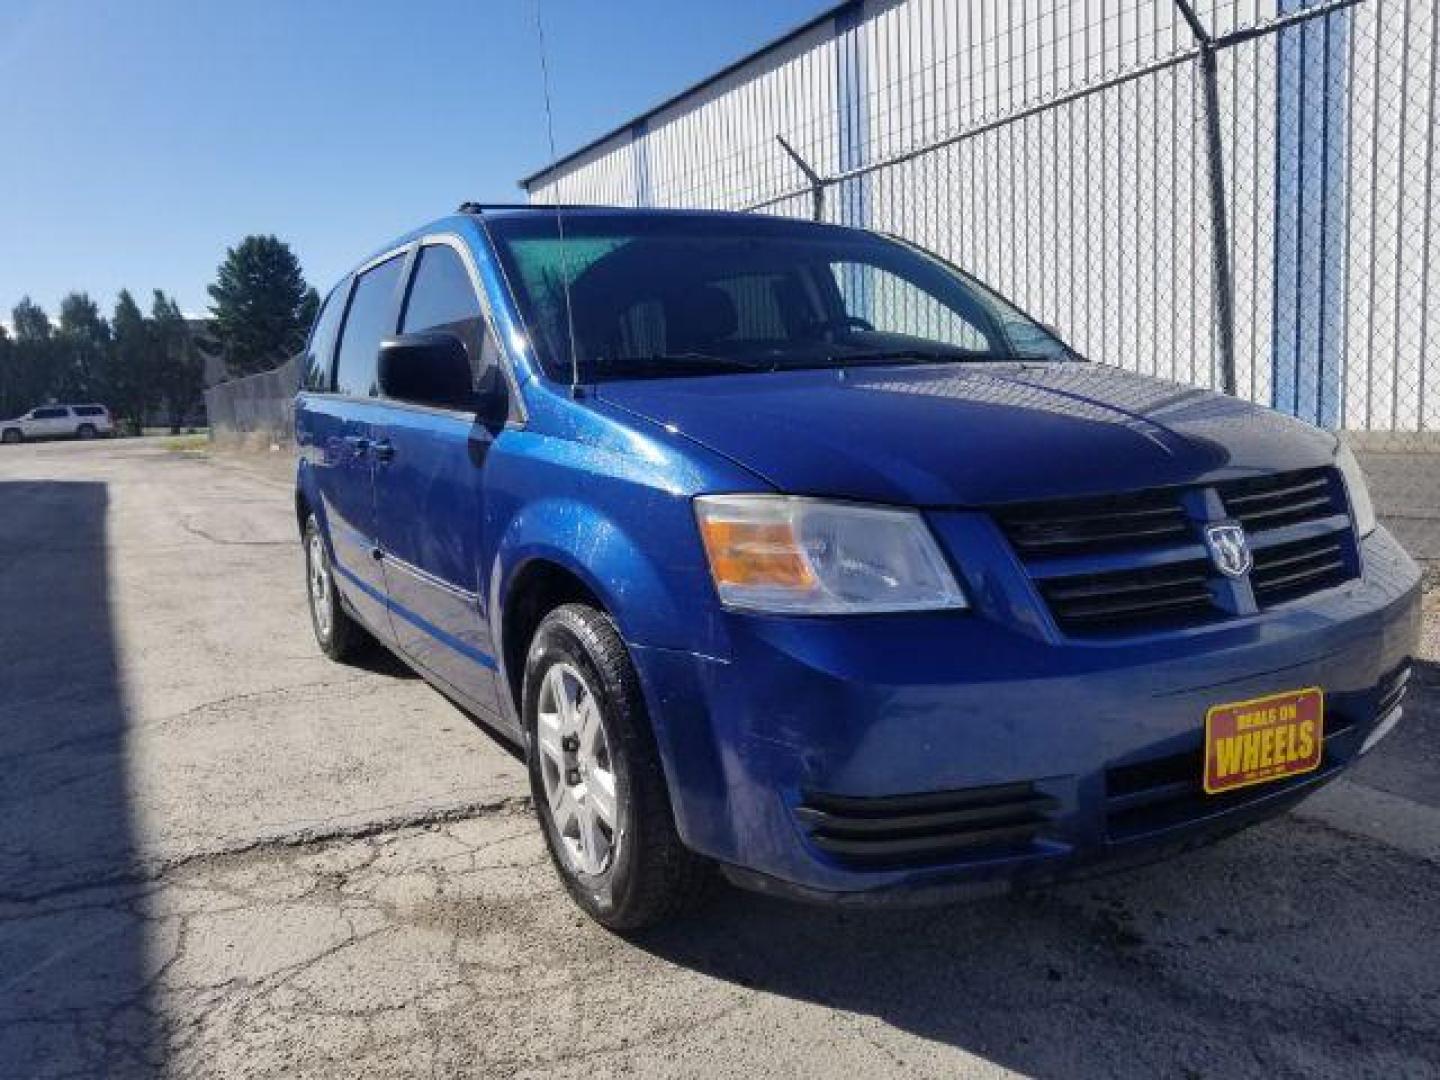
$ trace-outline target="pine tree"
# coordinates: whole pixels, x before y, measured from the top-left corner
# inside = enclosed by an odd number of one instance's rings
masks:
[[[269,370],[279,365],[302,348],[318,305],[318,297],[305,281],[300,265],[289,246],[273,236],[250,236],[228,251],[217,272],[217,281],[209,287],[213,333],[225,350],[227,366],[235,376]]]
[[[9,418],[23,410],[16,399],[15,376],[15,345],[4,325],[0,323],[0,418]]]
[[[26,295],[12,310],[13,341],[10,388],[12,407],[6,412],[19,413],[56,399],[55,332],[45,311]]]
[[[178,432],[186,416],[198,403],[203,387],[204,360],[190,328],[175,300],[157,289],[153,294],[150,322],[152,338],[155,344],[155,363],[161,398],[166,407],[172,432]]]
[[[159,398],[154,359],[157,351],[150,327],[130,292],[122,289],[118,296],[111,322],[113,345],[110,351],[105,382],[108,403],[117,417],[128,421],[137,433],[143,426],[146,414]]]
[[[56,336],[56,358],[57,362],[55,396],[62,401],[79,402],[101,399],[102,382],[111,342],[109,326],[101,315],[97,304],[85,293],[72,292],[61,301],[59,326]]]

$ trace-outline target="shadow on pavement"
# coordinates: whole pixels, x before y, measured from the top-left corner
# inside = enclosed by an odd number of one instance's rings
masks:
[[[1440,945],[1440,866],[1294,816],[1277,819],[1211,847],[1152,867],[1027,896],[933,909],[846,911],[792,905],[729,890],[704,914],[636,941],[657,956],[731,983],[827,1008],[873,1016],[883,1022],[868,1037],[882,1049],[891,1028],[970,1052],[1007,1068],[1038,1076],[1414,1075],[1440,1063]],[[1432,746],[1426,767],[1404,774],[1407,746],[1398,742],[1377,748],[1372,766],[1435,803],[1440,784]],[[1413,738],[1432,738],[1440,701],[1440,672],[1425,663],[1412,696]],[[923,1073],[936,1071],[911,1040],[895,1037],[890,1050]]]
[[[106,486],[100,482],[0,482],[0,732],[0,1076],[135,1071],[154,1050],[145,992],[147,945],[140,913],[123,907],[90,909],[88,884],[132,874],[135,851],[134,813],[126,776],[127,717],[114,638],[106,560]],[[80,1022],[81,1009],[99,1020]]]

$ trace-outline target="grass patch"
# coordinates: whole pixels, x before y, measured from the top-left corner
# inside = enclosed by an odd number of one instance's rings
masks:
[[[208,454],[210,449],[209,438],[207,434],[191,434],[187,435],[172,436],[165,439],[163,445],[166,450],[175,453],[202,455]]]

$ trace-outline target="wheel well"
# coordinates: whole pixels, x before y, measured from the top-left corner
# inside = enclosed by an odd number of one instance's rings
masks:
[[[523,684],[526,651],[537,627],[546,614],[565,603],[580,602],[604,611],[604,606],[589,587],[576,575],[558,564],[540,560],[525,565],[512,585],[504,607],[502,634],[504,667],[512,699],[518,716],[522,708],[521,695]]]

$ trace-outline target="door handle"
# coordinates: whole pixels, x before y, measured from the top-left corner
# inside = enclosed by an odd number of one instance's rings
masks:
[[[382,462],[388,462],[394,458],[395,454],[395,448],[389,439],[383,439],[372,443],[370,449],[375,459]]]
[[[349,446],[355,456],[363,456],[370,448],[372,444],[370,440],[363,436],[356,436],[352,435],[344,438],[345,443]]]

